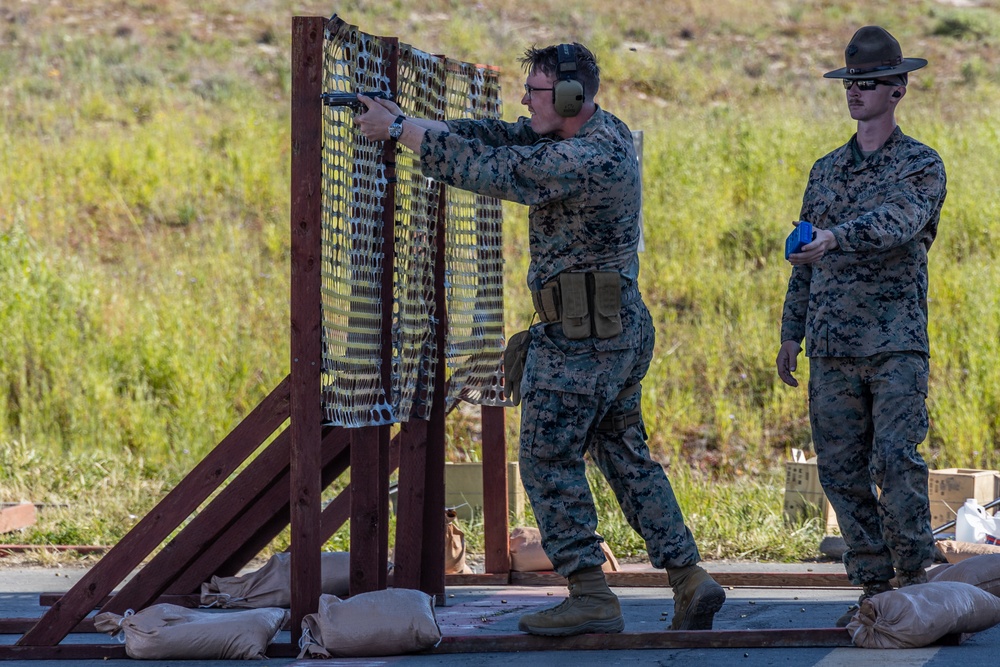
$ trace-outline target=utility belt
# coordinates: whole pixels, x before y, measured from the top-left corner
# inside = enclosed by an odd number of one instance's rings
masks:
[[[533,304],[541,322],[546,323],[561,322],[565,336],[570,339],[581,339],[593,336],[600,338],[612,338],[622,333],[621,308],[639,300],[639,291],[635,282],[622,278],[618,272],[595,271],[591,272],[565,272],[539,289],[531,291]]]

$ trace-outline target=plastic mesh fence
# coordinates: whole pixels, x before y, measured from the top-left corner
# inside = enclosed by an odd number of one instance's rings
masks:
[[[434,261],[439,226],[442,185],[422,176],[416,155],[401,146],[395,150],[395,177],[390,184],[383,160],[383,142],[370,142],[353,126],[354,109],[325,105],[323,117],[323,290],[323,409],[326,422],[347,427],[378,425],[428,417],[436,372],[447,372],[449,402],[460,399],[479,404],[502,405],[503,321],[501,207],[499,201],[446,187],[445,231],[445,279],[447,294],[446,369],[437,368],[436,334],[445,315],[435,312]],[[429,118],[500,117],[500,89],[496,70],[453,61],[368,35],[334,17],[327,28],[324,49],[324,88],[325,92],[392,91],[404,114]],[[389,201],[394,208],[392,247],[383,247],[383,210]],[[386,253],[393,253],[393,294],[381,294]],[[391,349],[390,387],[383,386],[383,346]],[[391,340],[383,340],[382,320],[384,307],[391,308]]]
[[[449,329],[447,356],[449,376],[449,402],[460,399],[483,405],[503,405],[501,363],[496,353],[504,348],[503,309],[502,210],[500,200],[449,187],[446,238],[447,266],[446,281]],[[500,88],[497,70],[450,60],[447,69],[447,118],[497,118],[500,114]]]

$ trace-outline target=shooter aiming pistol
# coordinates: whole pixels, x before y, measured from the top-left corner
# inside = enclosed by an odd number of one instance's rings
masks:
[[[348,107],[355,111],[365,111],[364,103],[357,99],[357,94],[349,92],[333,92],[331,93],[322,93],[321,98],[325,106],[343,107],[344,106]],[[391,93],[379,91],[372,91],[370,92],[362,91],[359,93],[368,97],[381,99],[392,100],[393,97]]]

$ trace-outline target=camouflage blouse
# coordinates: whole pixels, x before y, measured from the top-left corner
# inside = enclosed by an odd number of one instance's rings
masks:
[[[927,330],[927,253],[935,238],[946,193],[946,173],[941,158],[932,149],[903,134],[898,126],[880,149],[864,158],[856,150],[856,138],[817,161],[812,169],[802,204],[800,219],[832,232],[840,247],[810,265],[794,266],[789,280],[782,314],[781,341],[806,341],[806,356],[849,357],[870,356],[880,352],[911,351],[929,353]]]
[[[449,120],[447,132],[427,130],[419,151],[423,174],[453,186],[529,206],[529,238],[531,259],[527,279],[530,288],[536,289],[564,271],[615,270],[634,280],[638,274],[637,254],[641,192],[638,164],[630,130],[621,120],[599,108],[574,137],[566,139],[539,136],[530,128],[530,119],[523,117],[512,123],[496,120]]]

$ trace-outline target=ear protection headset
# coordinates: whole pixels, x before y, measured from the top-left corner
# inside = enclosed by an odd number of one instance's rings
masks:
[[[553,85],[553,100],[556,113],[563,117],[572,117],[577,115],[582,108],[584,100],[584,88],[582,83],[576,79],[576,59],[575,46],[571,44],[561,44],[557,46],[558,63],[557,80]]]

